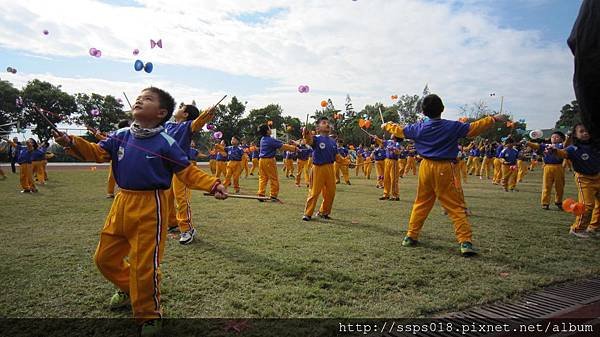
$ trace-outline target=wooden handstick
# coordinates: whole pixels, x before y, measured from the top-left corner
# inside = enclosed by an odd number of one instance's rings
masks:
[[[236,194],[228,194],[228,198],[250,199],[255,200],[261,200],[265,201],[267,200],[271,200],[271,198],[270,197],[262,196],[244,195]],[[204,193],[205,196],[214,196],[214,194],[208,193]]]

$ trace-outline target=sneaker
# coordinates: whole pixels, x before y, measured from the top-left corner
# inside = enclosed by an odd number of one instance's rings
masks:
[[[569,232],[569,234],[573,235],[581,239],[585,239],[589,238],[589,233],[585,230],[575,230],[571,228]]]
[[[600,238],[600,230],[594,229],[590,229],[588,226],[588,230],[587,228],[586,232],[590,237],[595,238]]]
[[[197,229],[193,228],[191,230],[181,233],[179,241],[180,244],[185,245],[189,244],[193,241],[194,237],[196,234],[196,230]]]
[[[549,210],[549,205],[542,205],[542,209],[545,210]]]
[[[31,192],[36,193],[38,192],[38,189],[37,188],[33,188],[32,190],[31,188]]]
[[[304,215],[302,219],[304,221],[309,221],[311,220],[311,216]]]
[[[115,294],[111,297],[110,302],[110,309],[116,309],[121,308],[127,306],[131,304],[129,294],[126,293],[120,290],[117,290]]]
[[[325,214],[318,213],[318,216],[323,219],[327,220],[331,220],[332,219],[329,215]]]
[[[21,190],[21,193],[28,193],[32,192],[28,189],[23,189],[25,190]]]
[[[113,195],[115,194],[107,194],[106,197],[108,199],[116,197]]]
[[[280,202],[280,201],[277,197],[271,196],[270,198],[270,202]]]
[[[179,233],[180,231],[178,226],[172,226],[174,227],[169,227],[168,229],[168,233],[172,234]]]
[[[239,194],[240,193],[240,189],[235,189],[234,192],[235,194]]]
[[[555,203],[555,204],[558,208],[558,209],[562,211],[563,210],[562,206],[562,202],[560,203]]]
[[[254,176],[254,174],[252,173],[248,174],[251,176]]]
[[[299,188],[300,186],[301,188],[300,184],[295,184],[295,186]]]
[[[265,202],[265,200],[261,199],[256,199],[260,202]],[[258,197],[266,197],[263,195],[258,195]]]
[[[473,256],[478,254],[478,250],[474,248],[471,242],[462,242],[460,246],[460,251],[462,256],[467,257]]]
[[[162,322],[158,319],[148,321],[144,322],[140,329],[140,336],[157,336],[160,332],[162,328]]]
[[[387,200],[390,198],[386,196],[383,196],[378,199],[380,200]]]
[[[345,183],[348,185],[351,185],[351,182],[349,181]]]
[[[402,240],[402,244],[400,244],[404,247],[412,247],[418,244],[418,241],[408,236],[407,236]]]

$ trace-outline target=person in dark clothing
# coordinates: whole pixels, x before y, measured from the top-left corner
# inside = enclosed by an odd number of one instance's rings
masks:
[[[13,147],[9,147],[8,151],[8,155],[11,163],[11,170],[14,175],[16,172],[16,168],[17,158],[18,156],[17,149]],[[13,141],[14,143],[18,144],[18,138],[14,136]]]
[[[579,13],[567,42],[574,56],[575,68],[573,81],[575,94],[581,111],[580,115],[583,123],[589,131],[593,142],[600,151],[600,28],[600,1],[596,0],[584,0],[581,6]]]

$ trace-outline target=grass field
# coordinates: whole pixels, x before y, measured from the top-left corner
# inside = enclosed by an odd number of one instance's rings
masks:
[[[301,222],[306,189],[296,187],[282,176],[281,204],[232,199],[220,202],[194,191],[192,203],[195,222],[199,227],[199,239],[189,246],[182,246],[175,240],[169,239],[163,263],[163,306],[168,317],[408,317],[433,316],[496,300],[503,300],[557,282],[583,278],[600,273],[599,254],[600,240],[581,241],[567,234],[573,216],[556,210],[542,211],[539,206],[541,171],[528,175],[515,193],[506,193],[490,183],[471,178],[464,188],[467,202],[473,211],[474,244],[481,249],[481,256],[467,259],[460,256],[450,221],[436,205],[425,225],[419,247],[405,248],[399,246],[405,232],[416,188],[416,177],[410,176],[401,180],[401,201],[377,201],[380,191],[374,188],[374,181],[352,177],[353,186],[338,185],[332,221]],[[112,201],[104,198],[106,170],[50,171],[50,182],[36,195],[19,194],[17,175],[10,175],[8,180],[0,181],[0,228],[0,284],[4,285],[0,298],[0,317],[131,317],[130,311],[107,311],[107,302],[115,289],[96,270],[92,258],[103,222]],[[242,193],[254,194],[257,184],[257,178],[242,179]],[[576,197],[572,177],[568,173],[566,197]]]

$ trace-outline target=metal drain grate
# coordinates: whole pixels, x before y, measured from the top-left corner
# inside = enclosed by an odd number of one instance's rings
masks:
[[[600,301],[600,278],[574,282],[554,286],[533,294],[523,296],[520,300],[509,303],[496,303],[460,312],[453,313],[443,316],[441,320],[450,320],[456,324],[502,324],[501,320],[511,319],[516,322],[525,322],[534,319],[543,319],[555,317],[559,314],[575,307]],[[436,333],[438,334],[417,334],[421,336],[446,336],[450,337],[459,336],[479,336],[486,335],[479,333],[463,334],[452,332]],[[415,336],[412,334],[385,334],[393,337],[408,336]]]

